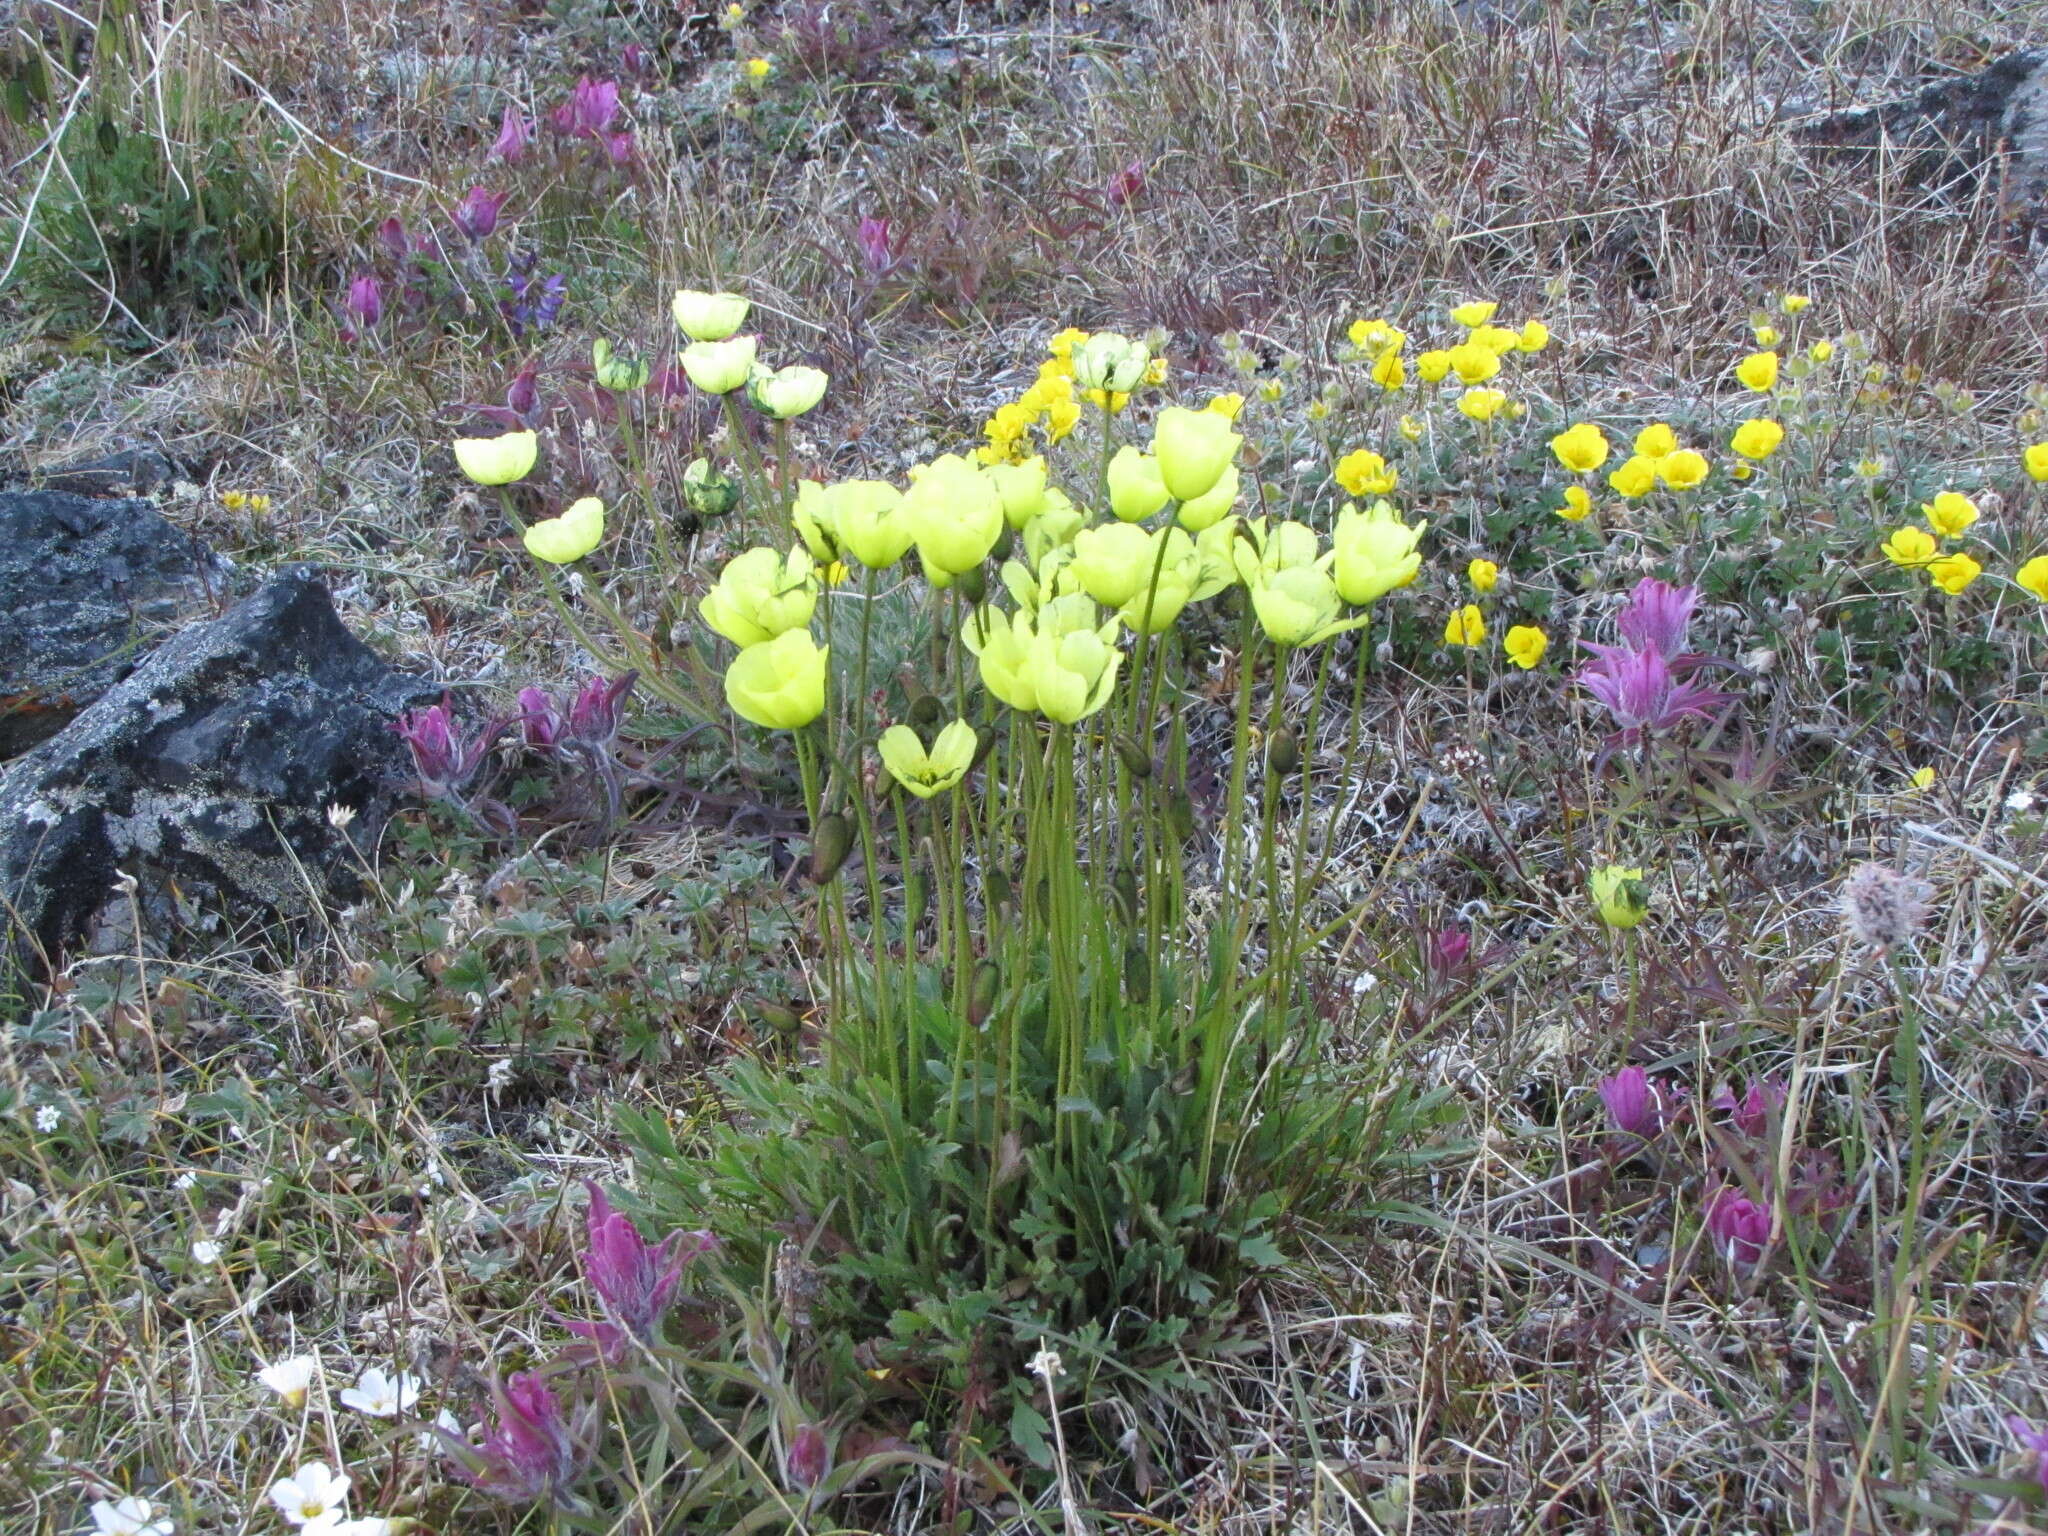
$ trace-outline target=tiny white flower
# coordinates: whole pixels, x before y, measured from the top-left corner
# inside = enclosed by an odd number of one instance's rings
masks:
[[[2033,809],[2038,801],[2031,790],[2019,789],[2008,795],[2005,800],[2005,806],[2009,811],[2022,814]]]
[[[196,1174],[188,1170],[179,1174],[173,1181],[173,1188],[181,1192],[189,1190],[196,1186],[197,1181]]]
[[[343,1514],[351,1479],[347,1474],[336,1475],[325,1462],[316,1460],[302,1465],[291,1478],[278,1480],[269,1490],[269,1497],[291,1524],[304,1526],[325,1516]]]
[[[1049,1382],[1064,1373],[1063,1363],[1058,1352],[1049,1349],[1041,1348],[1027,1363],[1027,1368],[1032,1374],[1037,1375]]]
[[[318,1369],[317,1356],[298,1356],[266,1365],[256,1373],[256,1380],[276,1393],[291,1407],[296,1408],[302,1405]]]
[[[459,1439],[466,1438],[462,1424],[450,1411],[444,1408],[438,1412],[433,1422],[434,1428],[445,1431]],[[445,1441],[430,1429],[418,1433],[414,1438],[421,1449],[431,1451],[444,1449]]]
[[[357,818],[357,808],[337,803],[328,805],[324,814],[330,825],[338,830],[345,828]]]
[[[371,1367],[362,1372],[354,1386],[342,1389],[337,1396],[342,1405],[371,1417],[392,1418],[409,1411],[418,1400],[421,1388],[417,1378],[402,1372],[389,1376],[381,1368]]]
[[[202,1239],[191,1244],[191,1256],[197,1262],[203,1265],[214,1264],[221,1257],[222,1247],[218,1242]]]
[[[131,1495],[112,1501],[97,1501],[91,1505],[90,1511],[97,1536],[174,1536],[175,1524],[168,1515],[159,1515],[155,1507],[147,1500]]]
[[[56,1130],[61,1121],[61,1113],[55,1106],[46,1104],[37,1109],[35,1115],[35,1127],[38,1132],[47,1134]]]

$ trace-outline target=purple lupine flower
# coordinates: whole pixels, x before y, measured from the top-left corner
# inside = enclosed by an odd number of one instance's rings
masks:
[[[1579,672],[1578,679],[1610,712],[1618,728],[1610,744],[1630,744],[1645,734],[1671,730],[1687,718],[1711,719],[1733,701],[1735,696],[1693,681],[1678,681],[1661,649],[1635,651],[1614,647],[1595,647],[1597,659]]]
[[[1731,1089],[1724,1089],[1712,1100],[1712,1107],[1729,1114],[1734,1128],[1742,1135],[1752,1137],[1761,1135],[1767,1127],[1770,1116],[1783,1106],[1787,1098],[1786,1088],[1773,1079],[1765,1078],[1752,1081],[1739,1100]]]
[[[872,275],[879,277],[891,272],[898,263],[898,243],[891,221],[885,218],[863,217],[859,222],[857,238],[865,264]]]
[[[1617,618],[1617,630],[1629,647],[1636,650],[1657,649],[1668,662],[1677,662],[1682,654],[1686,631],[1699,596],[1696,585],[1674,586],[1656,578],[1643,578],[1633,590],[1629,601]]]
[[[637,681],[637,670],[630,670],[610,682],[600,677],[592,677],[577,694],[569,707],[567,715],[568,732],[573,739],[595,750],[608,752],[616,741],[621,721],[621,707]]]
[[[1754,1265],[1760,1258],[1772,1230],[1772,1215],[1769,1205],[1756,1203],[1734,1186],[1719,1186],[1708,1196],[1704,1208],[1705,1224],[1717,1250],[1733,1264]]]
[[[466,740],[456,723],[451,703],[444,697],[440,703],[405,713],[389,727],[407,743],[425,799],[456,799],[487,758],[496,741],[513,722],[509,718],[488,722],[476,737]]]
[[[531,129],[527,121],[516,105],[508,104],[504,110],[498,134],[488,153],[508,164],[517,165],[523,160],[530,139]]]
[[[373,274],[363,273],[355,277],[347,287],[342,303],[343,312],[365,329],[373,328],[380,322],[384,308],[383,286]]]
[[[480,1445],[444,1429],[438,1432],[465,1479],[480,1491],[508,1502],[531,1503],[543,1500],[573,1508],[576,1503],[570,1491],[580,1472],[585,1448],[581,1436],[564,1417],[558,1398],[539,1373],[522,1373],[492,1385],[497,1419]]]
[[[499,304],[516,336],[550,328],[559,317],[566,294],[566,281],[561,274],[550,274],[544,278],[536,276],[537,253],[527,252],[508,261],[504,282],[509,296]]]
[[[502,207],[509,198],[507,193],[494,194],[480,186],[470,188],[455,210],[451,219],[459,233],[472,242],[479,242],[489,237],[496,229]]]
[[[531,685],[519,692],[518,699],[523,740],[528,747],[540,750],[551,750],[567,730],[567,723],[548,691]]]
[[[1658,1135],[1665,1125],[1665,1102],[1675,1095],[1661,1081],[1650,1078],[1645,1068],[1636,1064],[1597,1081],[1596,1089],[1616,1129],[1626,1135],[1648,1140]]]
[[[2036,1458],[2033,1474],[2044,1490],[2048,1493],[2048,1428],[2036,1429],[2029,1420],[2015,1414],[2006,1416],[2006,1426],[2018,1441],[2021,1449]]]
[[[612,1209],[601,1187],[586,1179],[590,1202],[586,1223],[587,1247],[579,1262],[606,1315],[605,1321],[562,1320],[572,1333],[595,1341],[609,1358],[617,1358],[629,1337],[653,1343],[670,1308],[684,1268],[693,1258],[716,1247],[716,1239],[708,1231],[674,1231],[659,1244],[648,1244],[628,1217]]]
[[[394,261],[403,262],[411,255],[412,247],[410,238],[402,220],[395,216],[390,216],[378,226],[377,239],[386,252]]]
[[[1144,191],[1146,184],[1146,175],[1143,160],[1137,159],[1132,161],[1110,179],[1105,188],[1105,198],[1112,207],[1123,208]]]
[[[814,1423],[806,1422],[797,1429],[791,1437],[786,1456],[786,1466],[790,1483],[802,1490],[809,1490],[821,1482],[830,1467],[830,1448],[822,1428]]]

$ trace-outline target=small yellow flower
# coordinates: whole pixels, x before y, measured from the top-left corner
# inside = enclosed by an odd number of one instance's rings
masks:
[[[1755,472],[1755,466],[1747,462],[1738,462],[1730,467],[1729,473],[1731,479],[1738,481],[1745,481],[1751,478]]]
[[[272,505],[270,495],[263,493],[251,493],[247,496],[245,504],[248,511],[259,517],[268,513]]]
[[[1932,787],[1937,781],[1937,771],[1931,766],[1922,766],[1911,773],[1909,780],[1912,789],[1916,791],[1924,791]]]
[[[1775,351],[1760,351],[1748,355],[1736,365],[1735,372],[1740,382],[1753,391],[1768,394],[1778,383],[1780,360]]]
[[[843,560],[834,559],[827,564],[822,575],[826,586],[835,588],[844,584],[850,578],[850,569]]]
[[[1894,564],[1907,568],[1925,566],[1937,558],[1940,549],[1933,536],[1919,527],[1908,525],[1897,529],[1881,546],[1882,551]]]
[[[746,61],[745,70],[748,77],[757,81],[766,78],[772,71],[774,66],[770,60],[764,57],[756,57]]]
[[[1440,382],[1450,373],[1452,366],[1451,351],[1434,349],[1423,352],[1416,357],[1415,364],[1417,377],[1424,383],[1435,384]]]
[[[1155,387],[1164,384],[1168,375],[1168,363],[1164,356],[1155,356],[1147,363],[1142,379],[1143,383]]]
[[[1477,647],[1484,642],[1486,630],[1483,616],[1476,604],[1466,604],[1451,616],[1444,633],[1444,644],[1465,647]]]
[[[1389,349],[1380,355],[1374,362],[1370,371],[1372,379],[1386,391],[1390,392],[1400,389],[1405,382],[1406,372],[1402,354],[1398,349]]]
[[[1401,436],[1411,443],[1418,442],[1424,434],[1425,429],[1424,424],[1419,418],[1409,414],[1404,414],[1398,419],[1397,428]]]
[[[1077,327],[1068,327],[1053,335],[1048,344],[1048,350],[1053,357],[1061,361],[1068,361],[1076,347],[1087,340],[1090,333]]]
[[[1766,324],[1755,327],[1753,333],[1758,346],[1764,348],[1775,348],[1782,339],[1781,333],[1773,326]]]
[[[1564,504],[1556,509],[1557,515],[1569,521],[1577,522],[1585,519],[1592,511],[1592,498],[1583,486],[1571,485],[1563,489]]]
[[[1633,450],[1636,455],[1655,460],[1677,451],[1679,446],[1674,430],[1666,423],[1658,422],[1645,427],[1634,440]]]
[[[1527,354],[1538,353],[1547,346],[1551,338],[1550,330],[1542,321],[1532,319],[1525,322],[1518,335],[1517,350]]]
[[[1955,552],[1932,561],[1927,566],[1929,575],[1935,585],[1951,595],[1960,594],[1980,576],[1984,567],[1967,553]]]
[[[1398,470],[1388,466],[1380,454],[1361,449],[1348,454],[1337,463],[1332,474],[1340,486],[1353,497],[1386,495],[1394,490],[1398,482]]]
[[[1859,460],[1854,467],[1856,475],[1868,481],[1874,481],[1882,477],[1885,472],[1885,461],[1880,457],[1870,457]]]
[[[1655,487],[1657,480],[1656,460],[1637,453],[1608,475],[1608,484],[1617,494],[1632,500],[1645,496]]]
[[[1674,490],[1686,490],[1699,485],[1708,475],[1711,467],[1705,457],[1694,450],[1681,449],[1664,456],[1656,461],[1656,472],[1666,485]]]
[[[2048,482],[2048,441],[2031,445],[2024,450],[2023,459],[2024,466],[2029,476],[2038,483]]]
[[[1274,403],[1284,399],[1284,385],[1278,380],[1269,380],[1259,385],[1259,394],[1261,399],[1269,403]]]
[[[1808,350],[1809,357],[1814,363],[1819,364],[1828,362],[1834,354],[1835,349],[1834,344],[1830,341],[1823,339],[1813,343]]]
[[[1243,393],[1223,393],[1213,397],[1205,404],[1204,409],[1233,421],[1237,419],[1245,402]]]
[[[1812,302],[1810,297],[1802,294],[1787,293],[1781,297],[1781,308],[1787,315],[1796,315],[1806,310]]]
[[[1474,344],[1483,346],[1500,356],[1520,349],[1520,336],[1517,331],[1496,325],[1486,324],[1472,330],[1468,339]]]
[[[1517,625],[1507,631],[1503,640],[1503,649],[1512,663],[1525,670],[1533,669],[1540,661],[1547,649],[1548,641],[1543,631],[1535,626]]]
[[[1406,335],[1383,318],[1354,320],[1348,329],[1348,339],[1360,350],[1378,355],[1390,349],[1397,350],[1406,344]]]
[[[1469,388],[1462,392],[1457,401],[1458,409],[1470,418],[1481,423],[1491,421],[1508,404],[1506,395],[1499,389],[1483,388]]]
[[[1943,491],[1935,496],[1931,503],[1923,504],[1922,510],[1930,527],[1940,535],[1951,538],[1960,536],[1978,519],[1978,509],[1970,498],[1954,491]]]
[[[1475,558],[1468,564],[1467,577],[1474,589],[1481,594],[1491,593],[1498,586],[1499,576],[1498,564],[1483,558]]]
[[[1469,341],[1449,349],[1448,358],[1451,369],[1456,372],[1461,382],[1470,385],[1482,384],[1500,373],[1500,354],[1492,348],[1476,341]]]
[[[1610,450],[1608,441],[1599,427],[1591,423],[1578,423],[1550,439],[1550,447],[1561,464],[1575,473],[1588,473],[1599,468],[1608,458]]]
[[[1491,321],[1498,308],[1497,301],[1470,301],[1451,309],[1451,318],[1468,329],[1474,329]]]
[[[248,498],[246,494],[238,490],[231,490],[221,494],[219,500],[224,509],[230,511],[242,511],[248,506]]]
[[[2048,555],[2034,557],[2019,567],[2015,574],[2015,580],[2020,586],[2034,595],[2038,599],[2048,603]]]
[[[1729,444],[1734,452],[1748,459],[1759,461],[1769,458],[1780,446],[1784,437],[1784,430],[1781,424],[1769,418],[1751,418],[1739,424]]]

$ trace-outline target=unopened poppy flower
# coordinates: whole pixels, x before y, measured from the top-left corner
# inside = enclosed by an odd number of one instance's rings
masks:
[[[1446,645],[1465,647],[1476,647],[1484,642],[1486,631],[1483,615],[1477,605],[1466,604],[1452,614],[1446,626],[1443,639]]]
[[[592,377],[599,386],[615,393],[632,393],[644,387],[650,376],[650,365],[643,359],[616,352],[610,339],[599,337],[592,342]]]
[[[574,502],[560,515],[532,524],[523,534],[524,547],[536,558],[550,564],[569,564],[586,556],[601,542],[605,527],[605,506],[599,498],[585,497]]]
[[[725,697],[735,713],[752,723],[768,729],[793,730],[813,722],[824,710],[829,647],[818,647],[807,629],[797,628],[783,632],[771,640],[744,648],[728,667],[724,677]]]
[[[1633,449],[1634,455],[1654,460],[1662,458],[1678,450],[1678,443],[1675,432],[1667,423],[1657,422],[1644,427],[1634,439]]]
[[[2024,450],[2023,461],[2027,474],[2037,482],[2048,482],[2048,441],[2030,445]]]
[[[1589,890],[1599,916],[1608,926],[1625,930],[1639,925],[1649,912],[1649,897],[1643,868],[1610,864],[1593,870],[1589,878]]]
[[[1450,312],[1452,319],[1469,330],[1488,323],[1498,310],[1498,303],[1493,301],[1469,301],[1454,307]]]
[[[1978,519],[1977,505],[1968,497],[1953,491],[1944,491],[1922,506],[1923,514],[1932,530],[1945,537],[1958,537]]]
[[[1106,477],[1112,512],[1120,520],[1127,522],[1141,521],[1157,512],[1173,499],[1164,482],[1157,460],[1134,446],[1126,444],[1113,455],[1107,468]]]
[[[1589,473],[1599,468],[1608,458],[1611,446],[1600,427],[1592,423],[1579,423],[1552,437],[1549,445],[1559,462],[1574,473]]]
[[[718,341],[694,341],[682,350],[679,361],[691,383],[707,394],[725,395],[744,386],[752,376],[756,361],[757,339],[751,334]]]
[[[1228,466],[1213,488],[1201,495],[1182,502],[1176,512],[1176,519],[1182,527],[1194,533],[1199,533],[1221,521],[1231,510],[1239,495],[1241,477],[1236,465]]]
[[[2015,581],[2038,599],[2048,603],[2048,555],[2034,557],[2021,565],[2015,573]]]
[[[1928,573],[1935,586],[1952,595],[1959,594],[1975,581],[1982,572],[1981,564],[1965,552],[1954,552],[1929,562],[1927,566]]]
[[[748,382],[748,398],[765,415],[778,420],[790,419],[808,412],[822,400],[830,380],[825,371],[812,367],[796,365],[770,371],[764,370],[753,375]]]
[[[1592,500],[1589,492],[1582,486],[1572,485],[1563,488],[1563,504],[1555,509],[1558,515],[1566,520],[1576,522],[1584,520],[1592,511]]]
[[[1544,632],[1535,626],[1518,625],[1509,628],[1503,638],[1503,649],[1512,663],[1525,670],[1533,669],[1541,660],[1547,649],[1548,641]]]
[[[1470,385],[1482,384],[1498,375],[1501,367],[1499,354],[1491,348],[1476,342],[1469,341],[1449,349],[1448,356],[1449,365],[1463,383]]]
[[[908,725],[893,725],[882,733],[877,744],[878,755],[893,778],[919,799],[929,799],[960,784],[971,767],[979,745],[976,731],[967,721],[956,719],[941,730],[929,750]]]
[[[1154,429],[1153,452],[1163,483],[1174,499],[1184,501],[1203,495],[1216,484],[1230,464],[1243,439],[1235,432],[1229,419],[1213,413],[1169,405],[1159,413]]]
[[[1638,499],[1648,494],[1655,487],[1657,480],[1656,461],[1636,453],[1608,475],[1609,487],[1626,499]]]
[[[1478,387],[1465,389],[1458,397],[1457,405],[1461,413],[1476,421],[1484,423],[1493,420],[1508,404],[1507,397],[1502,391],[1488,387]]]
[[[980,467],[962,456],[947,454],[913,470],[910,489],[904,496],[902,510],[915,532],[916,545],[928,570],[955,577],[983,563],[1006,528],[1002,495],[996,483]]]
[[[1341,487],[1352,496],[1378,496],[1393,492],[1398,482],[1398,470],[1389,467],[1380,454],[1360,448],[1339,460],[1332,474]]]
[[[1735,372],[1740,382],[1753,391],[1768,394],[1778,383],[1780,359],[1774,351],[1759,351],[1746,356],[1736,365]]]
[[[1704,456],[1691,449],[1680,449],[1658,459],[1655,466],[1658,477],[1673,490],[1685,490],[1698,486],[1707,476],[1711,468]]]
[[[1366,606],[1391,591],[1414,582],[1420,567],[1419,541],[1427,527],[1426,521],[1412,526],[1402,523],[1391,504],[1381,499],[1364,512],[1349,504],[1340,512],[1333,536],[1332,576],[1343,601],[1354,606]]]
[[[1939,547],[1934,537],[1926,531],[1916,526],[1907,525],[1899,528],[1881,545],[1882,552],[1896,565],[1909,568],[1927,565],[1938,556]]]
[[[529,430],[508,433],[492,438],[457,438],[453,444],[454,456],[463,473],[475,483],[488,486],[503,486],[524,478],[534,468],[538,453],[538,435]]]
[[[1476,591],[1483,594],[1493,592],[1499,580],[1499,567],[1495,562],[1482,558],[1475,558],[1468,563],[1467,578]]]
[[[671,312],[677,326],[692,342],[722,342],[735,335],[744,323],[751,308],[750,300],[737,294],[684,289],[676,292],[672,299]]]
[[[1769,458],[1780,447],[1785,434],[1781,424],[1769,418],[1750,418],[1740,424],[1731,438],[1730,447],[1736,453],[1748,459],[1759,461]]]

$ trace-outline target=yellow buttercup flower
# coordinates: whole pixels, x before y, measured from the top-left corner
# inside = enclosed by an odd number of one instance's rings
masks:
[[[745,72],[749,78],[757,81],[766,78],[773,70],[773,63],[765,57],[755,57],[748,60],[745,66]]]
[[[824,569],[821,576],[826,587],[835,588],[842,586],[850,579],[851,569],[844,560],[834,559]]]
[[[1405,384],[1406,371],[1402,353],[1397,349],[1389,349],[1378,356],[1371,367],[1370,376],[1383,390],[1390,392],[1398,390]]]
[[[1808,348],[1808,354],[1811,361],[1817,364],[1825,363],[1831,359],[1835,350],[1834,344],[1830,341],[1823,339],[1815,342]]]
[[[1576,522],[1584,520],[1592,511],[1592,501],[1589,493],[1583,486],[1571,485],[1563,489],[1563,505],[1555,509],[1558,515],[1566,520]]]
[[[1424,383],[1435,384],[1440,382],[1451,372],[1452,360],[1450,350],[1434,349],[1423,352],[1416,357],[1415,364],[1418,379]]]
[[[1391,349],[1397,350],[1406,344],[1407,336],[1383,318],[1354,320],[1348,329],[1347,335],[1352,344],[1363,351],[1378,355]]]
[[[1909,777],[1909,784],[1914,791],[1924,791],[1932,787],[1937,781],[1937,771],[1931,766],[1923,766],[1914,770]]]
[[[1448,355],[1449,366],[1464,384],[1471,385],[1481,384],[1499,374],[1501,367],[1499,354],[1490,347],[1474,342],[1468,341],[1450,349]]]
[[[1547,637],[1541,629],[1534,626],[1520,625],[1509,628],[1503,639],[1503,649],[1512,663],[1525,670],[1533,669],[1540,661],[1545,653],[1548,643]]]
[[[1241,393],[1218,393],[1208,401],[1203,408],[1208,411],[1222,416],[1227,420],[1235,421],[1239,416],[1245,403],[1245,396]]]
[[[1656,472],[1667,486],[1675,490],[1685,490],[1695,487],[1704,481],[1710,471],[1710,465],[1704,456],[1691,449],[1679,449],[1656,460]]]
[[[1939,547],[1933,536],[1919,527],[1909,525],[1898,528],[1881,546],[1882,551],[1895,565],[1910,568],[1926,565],[1938,557]]]
[[[518,481],[531,472],[537,460],[538,436],[534,431],[518,431],[491,438],[457,438],[453,444],[454,456],[462,472],[475,483],[488,486],[502,486]]]
[[[1611,927],[1626,930],[1639,925],[1648,914],[1649,898],[1642,868],[1609,864],[1592,872],[1589,881],[1590,892],[1601,920]]]
[[[1457,402],[1458,409],[1470,418],[1481,423],[1490,421],[1508,405],[1507,396],[1500,389],[1482,388],[1467,388],[1460,395]]]
[[[1476,558],[1468,563],[1467,577],[1474,589],[1481,594],[1492,593],[1498,584],[1500,571],[1497,564],[1483,558]]]
[[[1944,537],[1958,537],[1978,519],[1978,509],[1970,498],[1954,491],[1945,491],[1936,495],[1932,502],[1923,505],[1922,510],[1931,528]]]
[[[929,750],[913,729],[905,724],[892,725],[878,738],[877,751],[884,766],[898,783],[918,798],[929,799],[960,784],[972,766],[979,744],[975,729],[965,720],[955,719],[940,731]]]
[[[1552,334],[1549,329],[1541,320],[1529,319],[1521,328],[1517,342],[1517,350],[1526,354],[1532,354],[1542,351],[1549,343]]]
[[[1588,473],[1599,468],[1609,457],[1610,445],[1602,430],[1593,423],[1580,423],[1551,438],[1549,445],[1561,465],[1576,473]]]
[[[1420,568],[1419,540],[1428,527],[1426,521],[1412,526],[1402,523],[1391,504],[1381,499],[1364,512],[1349,504],[1340,512],[1333,536],[1332,576],[1343,601],[1354,606],[1366,606],[1393,590],[1413,583]]]
[[[1492,301],[1469,301],[1450,310],[1451,319],[1471,330],[1489,322],[1497,312],[1498,304]]]
[[[1655,460],[1677,451],[1679,445],[1674,431],[1668,424],[1660,422],[1651,424],[1638,433],[1634,441],[1633,450],[1635,455]]]
[[[2027,446],[2023,454],[2023,464],[2028,475],[2037,482],[2048,482],[2048,441]]]
[[[1763,394],[1771,391],[1778,383],[1780,360],[1774,351],[1760,351],[1746,356],[1736,365],[1735,372],[1740,382],[1753,391]]]
[[[1466,604],[1451,615],[1444,633],[1444,644],[1463,647],[1476,647],[1484,642],[1486,631],[1483,615],[1477,605]]]
[[[1404,414],[1398,419],[1397,430],[1404,439],[1412,443],[1419,441],[1425,432],[1425,425],[1420,419],[1411,414]]]
[[[1511,351],[1519,350],[1520,336],[1518,332],[1502,327],[1489,324],[1472,329],[1469,339],[1473,344],[1485,347],[1499,356]]]
[[[1352,496],[1384,495],[1393,492],[1398,482],[1398,470],[1390,467],[1380,454],[1361,449],[1348,454],[1337,463],[1332,475],[1341,487]]]
[[[1982,572],[1981,564],[1965,552],[1954,552],[1929,562],[1926,570],[1935,585],[1951,595],[1959,594],[1975,581]]]
[[[824,710],[829,647],[818,647],[806,628],[791,629],[768,641],[742,649],[724,674],[724,690],[729,706],[742,718],[768,729],[797,729],[814,721]]]
[[[2048,603],[2048,556],[2036,556],[2019,567],[2014,578],[2019,585],[2040,600]]]
[[[1655,488],[1657,477],[1656,461],[1641,454],[1634,454],[1607,477],[1610,488],[1627,499],[1639,499]]]
[[[1758,346],[1764,348],[1775,348],[1782,339],[1781,333],[1773,326],[1765,324],[1754,328],[1753,333]]]
[[[1810,297],[1802,294],[1786,293],[1781,300],[1781,307],[1787,315],[1796,315],[1807,309],[1812,302]]]
[[[1732,436],[1730,446],[1735,453],[1752,460],[1761,461],[1770,457],[1782,443],[1785,434],[1781,424],[1769,418],[1750,418],[1741,423]]]
[[[573,502],[562,514],[536,523],[525,530],[522,539],[525,547],[535,558],[551,564],[569,564],[584,557],[597,547],[604,534],[604,504],[599,498],[587,497]]]

